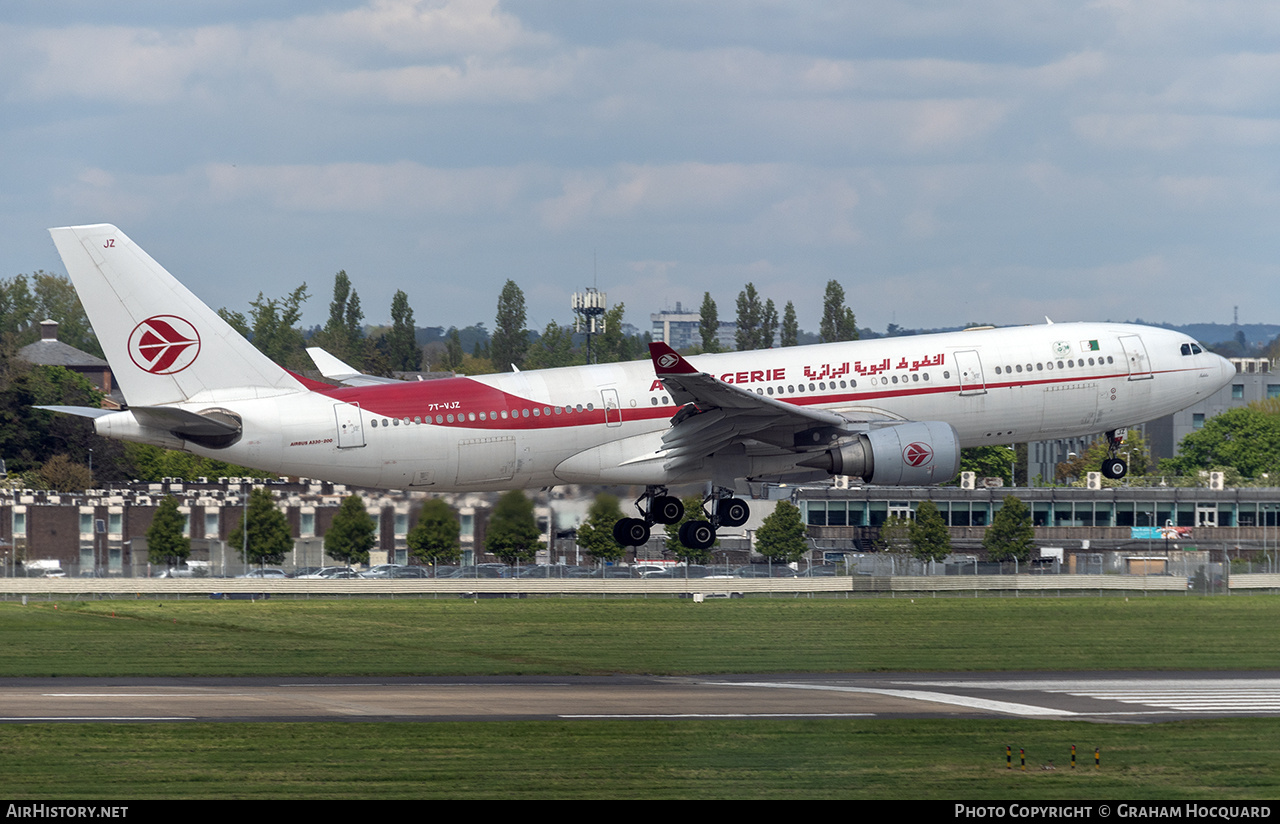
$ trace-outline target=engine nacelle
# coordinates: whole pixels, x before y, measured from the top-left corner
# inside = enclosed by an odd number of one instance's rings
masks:
[[[960,447],[956,430],[946,422],[924,421],[877,428],[858,435],[852,440],[799,464],[826,470],[834,475],[854,475],[872,484],[912,486],[944,483],[954,478],[959,469]]]

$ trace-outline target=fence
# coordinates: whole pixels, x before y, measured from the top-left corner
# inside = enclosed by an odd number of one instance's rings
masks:
[[[877,576],[859,575],[817,578],[606,579],[402,579],[308,580],[302,579],[14,578],[0,580],[0,599],[41,598],[92,599],[96,598],[237,597],[268,595],[275,597],[526,597],[530,596],[631,597],[688,597],[698,593],[710,597],[741,597],[821,595],[825,597],[911,594],[992,596],[1122,594],[1223,594],[1280,591],[1280,573],[1259,573],[1198,580],[1165,575],[983,575]]]

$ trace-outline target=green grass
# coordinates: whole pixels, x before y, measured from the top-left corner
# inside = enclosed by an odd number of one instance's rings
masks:
[[[1261,628],[1274,625],[1280,596],[1212,597],[856,600],[832,599],[768,599],[708,602],[630,599],[426,600],[121,601],[0,603],[0,676],[257,675],[395,675],[781,672],[1169,669],[1235,670],[1276,668],[1279,663]]]
[[[23,724],[5,726],[0,767],[8,797],[49,799],[250,798],[693,798],[1214,799],[1274,798],[1280,791],[1280,719],[1230,719],[1144,725],[1004,720],[932,720],[577,721],[438,723]],[[1277,669],[1271,636],[1280,596],[1178,598],[880,599],[756,599],[708,602],[630,599],[424,600],[125,601],[0,603],[0,676],[52,676],[703,673],[810,671],[940,670]],[[1029,772],[1005,771],[1004,746],[1027,749]],[[1081,768],[1067,770],[1069,745],[1077,744]],[[1103,770],[1090,770],[1093,747],[1102,747]]]
[[[1214,800],[1277,797],[1280,786],[1280,719],[1202,721],[1143,726],[1024,721],[640,721],[395,724],[380,723],[133,725],[26,725],[5,727],[4,786],[9,798],[101,799],[294,798],[329,799],[456,798],[496,799],[573,798],[816,799],[821,798]],[[1005,745],[1014,747],[1014,771],[1005,769]],[[1018,771],[1017,749],[1027,750],[1028,771]],[[1101,747],[1103,769],[1093,770],[1093,747]],[[1069,747],[1078,747],[1078,769],[1069,770]],[[1057,768],[1050,773],[1039,768],[1051,760]]]

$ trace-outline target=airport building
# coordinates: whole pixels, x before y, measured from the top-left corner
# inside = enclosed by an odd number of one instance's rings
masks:
[[[953,487],[835,487],[835,486],[772,487],[774,501],[752,501],[752,519],[740,530],[722,529],[717,562],[748,563],[754,533],[779,498],[789,498],[800,507],[817,561],[841,555],[877,552],[879,529],[891,515],[912,519],[921,501],[933,500],[949,528],[954,554],[982,558],[981,539],[1007,494],[1017,495],[1032,513],[1037,546],[1056,554],[1070,572],[1076,556],[1109,553],[1129,557],[1176,552],[1226,552],[1234,558],[1274,553],[1280,545],[1280,488],[1163,487],[968,489]],[[72,575],[143,577],[163,571],[148,567],[146,536],[158,505],[168,494],[178,497],[194,559],[206,563],[211,575],[236,575],[246,570],[238,550],[226,540],[240,522],[248,491],[264,482],[230,477],[189,484],[176,481],[70,494],[23,490],[0,490],[0,555],[5,575],[22,574],[36,564]],[[377,543],[370,562],[409,563],[407,536],[417,520],[427,494],[350,490],[341,485],[304,481],[267,483],[288,522],[295,546],[282,565],[287,570],[334,563],[323,555],[323,539],[344,497],[358,491],[377,524]],[[538,560],[573,564],[591,562],[576,549],[570,530],[584,518],[595,492],[571,487],[538,497],[535,512],[545,545]],[[470,493],[445,496],[460,517],[463,564],[497,560],[483,553],[485,531],[496,493]],[[663,529],[655,528],[653,538],[637,557],[663,559]]]
[[[358,491],[369,514],[376,519],[376,544],[370,562],[409,563],[407,539],[427,495],[350,489],[342,485],[303,480],[293,482],[230,478],[185,483],[178,480],[69,494],[17,489],[0,490],[0,556],[6,576],[18,573],[34,562],[74,575],[143,577],[163,571],[149,569],[146,535],[159,504],[170,494],[178,498],[185,521],[184,535],[191,540],[192,559],[207,564],[211,575],[233,575],[247,571],[237,547],[228,545],[228,538],[241,522],[249,491],[262,485],[270,489],[289,524],[294,546],[282,565],[288,570],[336,563],[324,555],[323,540],[343,499]],[[449,497],[459,516],[463,559],[481,560],[487,518],[496,495],[464,494]],[[535,510],[546,533],[547,508]]]
[[[665,310],[650,315],[652,340],[665,342],[674,349],[683,350],[696,346],[701,346],[701,312],[686,312],[678,301],[675,310]],[[717,337],[721,350],[727,352],[736,350],[736,323],[720,320]]]

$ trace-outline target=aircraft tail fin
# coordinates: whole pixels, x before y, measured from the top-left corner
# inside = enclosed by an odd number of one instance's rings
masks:
[[[189,400],[215,402],[306,391],[295,378],[256,349],[116,227],[108,224],[54,228],[49,231],[111,366],[115,380],[132,406],[155,406]]]

